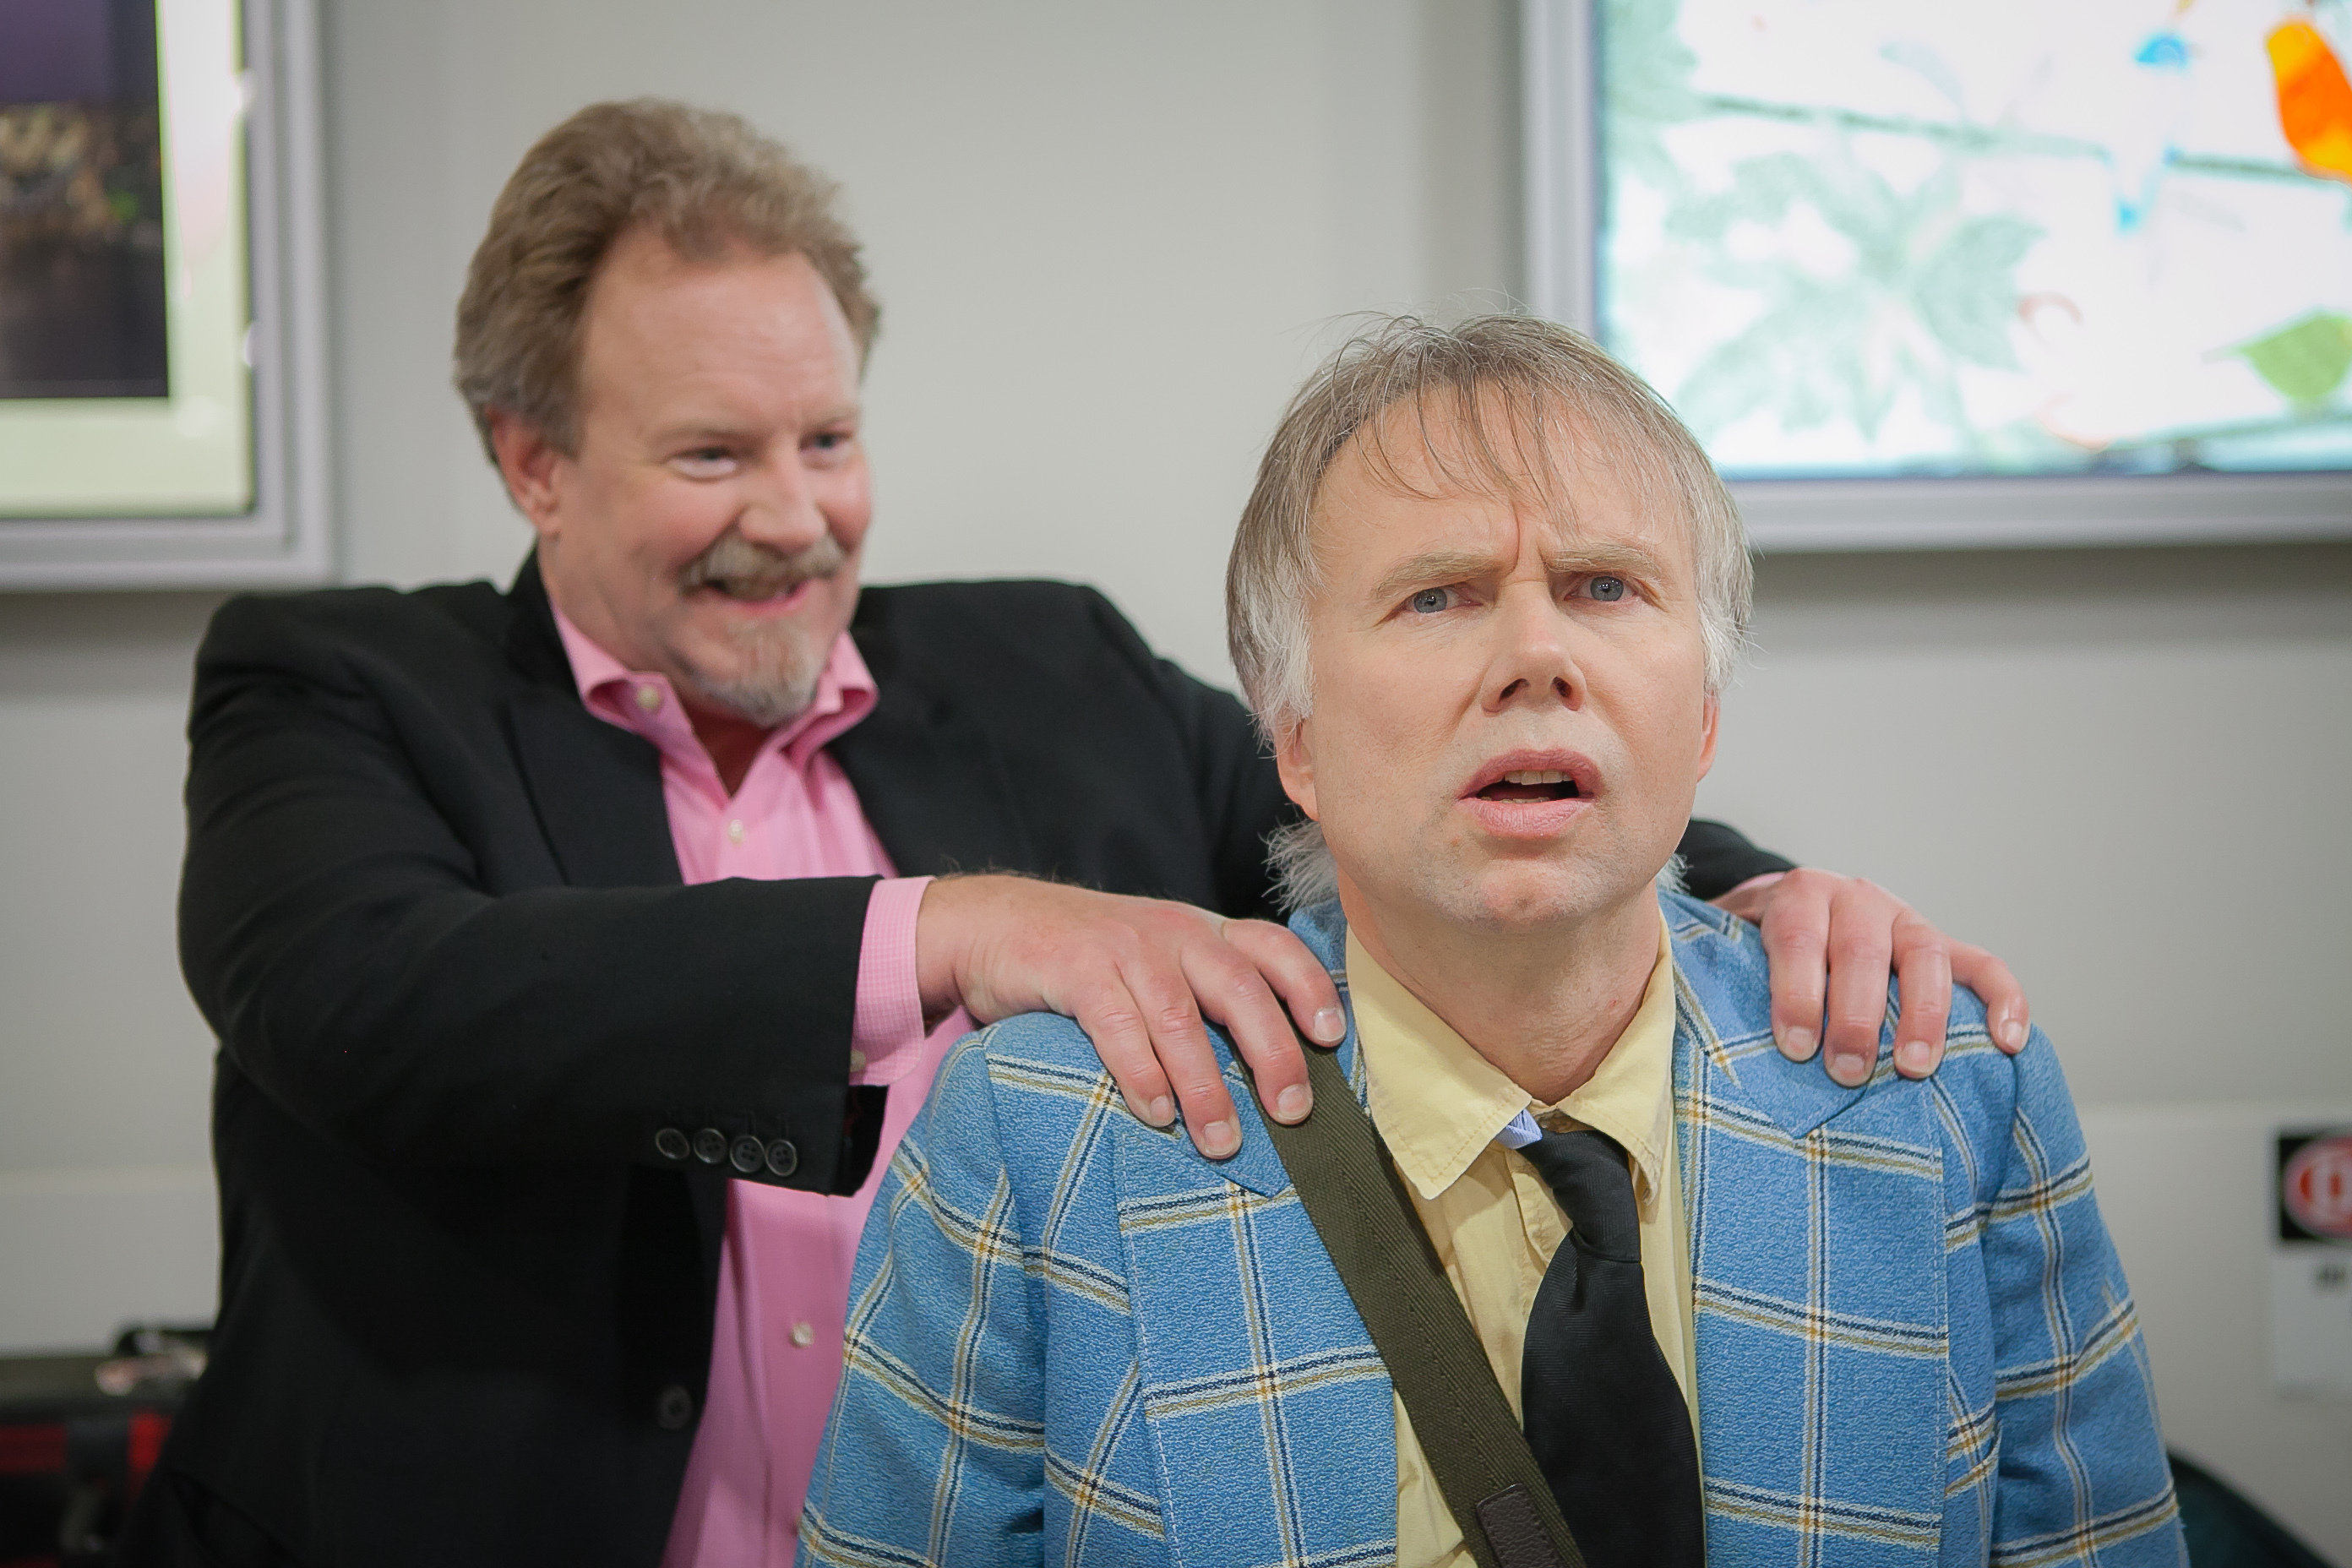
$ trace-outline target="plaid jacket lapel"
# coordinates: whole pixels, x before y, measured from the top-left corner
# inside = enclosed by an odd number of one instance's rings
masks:
[[[1394,1558],[1395,1474],[1393,1404],[1385,1371],[1266,1134],[1252,1090],[1230,1065],[1227,1084],[1241,1117],[1244,1147],[1230,1162],[1208,1162],[1178,1129],[1157,1134],[1130,1127],[1118,1149],[1118,1206],[1140,1379],[1133,1399],[1159,1453],[1170,1559],[1188,1565],[1290,1563],[1325,1568],[1389,1563]],[[1353,1029],[1340,1048],[1343,1068],[1355,1061]]]
[[[1947,1469],[1948,1327],[1941,1151],[1924,1086],[1885,1086],[1868,1097],[1832,1086],[1815,1063],[1790,1064],[1772,1047],[1764,1012],[1733,996],[1706,964],[1685,968],[1685,949],[1706,933],[1686,928],[1676,932],[1678,999],[1675,1088],[1691,1247],[1703,1470],[1711,1561],[1893,1563],[1933,1561],[1939,1553]]]

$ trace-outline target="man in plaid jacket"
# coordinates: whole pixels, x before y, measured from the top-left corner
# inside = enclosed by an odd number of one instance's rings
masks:
[[[1705,1558],[1714,1564],[2184,1563],[2145,1352],[2057,1061],[2039,1034],[2014,1059],[1993,1048],[1975,998],[1956,994],[1943,1073],[1922,1082],[1893,1072],[1890,1029],[1871,1079],[1846,1089],[1775,1051],[1763,948],[1745,921],[1656,886],[1714,751],[1717,697],[1743,637],[1749,578],[1737,513],[1689,434],[1640,383],[1573,332],[1526,319],[1489,318],[1448,330],[1402,321],[1353,343],[1307,384],[1275,436],[1235,544],[1227,599],[1236,667],[1308,827],[1276,847],[1305,907],[1292,924],[1339,983],[1351,1022],[1339,1055],[1514,1411],[1536,1429],[1538,1291],[1572,1223],[1521,1149],[1552,1133],[1598,1131],[1619,1151],[1639,1222],[1640,1290],[1670,1407],[1691,1415]],[[802,1526],[804,1563],[1454,1563],[1472,1560],[1403,1405],[1247,1093],[1242,1149],[1222,1163],[1131,1118],[1076,1026],[1040,1014],[969,1037],[948,1060],[874,1207],[853,1284],[845,1372]]]

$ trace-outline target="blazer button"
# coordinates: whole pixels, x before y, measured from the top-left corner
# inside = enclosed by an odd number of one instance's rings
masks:
[[[684,1133],[677,1128],[664,1127],[655,1134],[655,1147],[659,1156],[671,1161],[681,1162],[688,1158],[691,1152],[689,1142]]]
[[[760,1140],[750,1135],[745,1135],[735,1140],[730,1152],[730,1162],[739,1173],[748,1175],[759,1171],[763,1161],[763,1149]]]
[[[767,1144],[764,1152],[766,1165],[771,1173],[778,1177],[788,1177],[797,1169],[798,1156],[795,1145],[788,1140],[779,1139]]]
[[[705,1164],[719,1164],[728,1156],[728,1141],[725,1135],[717,1129],[706,1128],[696,1133],[693,1142],[693,1153]]]
[[[694,1400],[685,1386],[674,1384],[664,1387],[656,1397],[655,1414],[656,1424],[664,1431],[678,1431],[688,1426],[694,1416]]]

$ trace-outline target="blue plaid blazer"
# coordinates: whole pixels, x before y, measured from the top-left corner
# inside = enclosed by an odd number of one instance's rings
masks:
[[[803,1564],[1385,1564],[1395,1553],[1395,1452],[1391,1384],[1226,1056],[1245,1142],[1222,1164],[1129,1117],[1085,1037],[1066,1019],[1034,1015],[997,1024],[957,1047],[893,1163],[861,1243],[850,1302],[845,1371],[801,1526]],[[1708,1558],[1713,1565],[2186,1563],[2134,1307],[2094,1200],[2084,1145],[2056,1059],[2041,1037],[2013,1059],[1992,1047],[1976,999],[1956,994],[1946,1067],[1927,1082],[1895,1077],[1886,1043],[1871,1081],[1850,1091],[1771,1047],[1765,959],[1753,929],[1705,903],[1666,895],[1677,981],[1675,1092],[1696,1297],[1696,1350]],[[1329,904],[1292,922],[1344,985],[1342,923]],[[1363,1093],[1352,1028],[1341,1061]]]

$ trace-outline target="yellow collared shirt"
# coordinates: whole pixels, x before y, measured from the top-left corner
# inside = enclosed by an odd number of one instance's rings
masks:
[[[1567,1220],[1540,1174],[1494,1137],[1523,1110],[1549,1127],[1585,1126],[1606,1133],[1628,1151],[1634,1178],[1645,1289],[1653,1331],[1696,1416],[1689,1262],[1673,1113],[1674,969],[1662,919],[1660,953],[1636,1014],[1589,1081],[1555,1106],[1539,1106],[1380,966],[1349,933],[1345,958],[1373,1121],[1412,1193],[1417,1212],[1515,1414],[1521,1414],[1520,1373],[1527,1321],[1547,1268],[1568,1231]],[[1398,1563],[1401,1568],[1465,1564],[1472,1561],[1399,1400],[1395,1407],[1398,1467]]]

